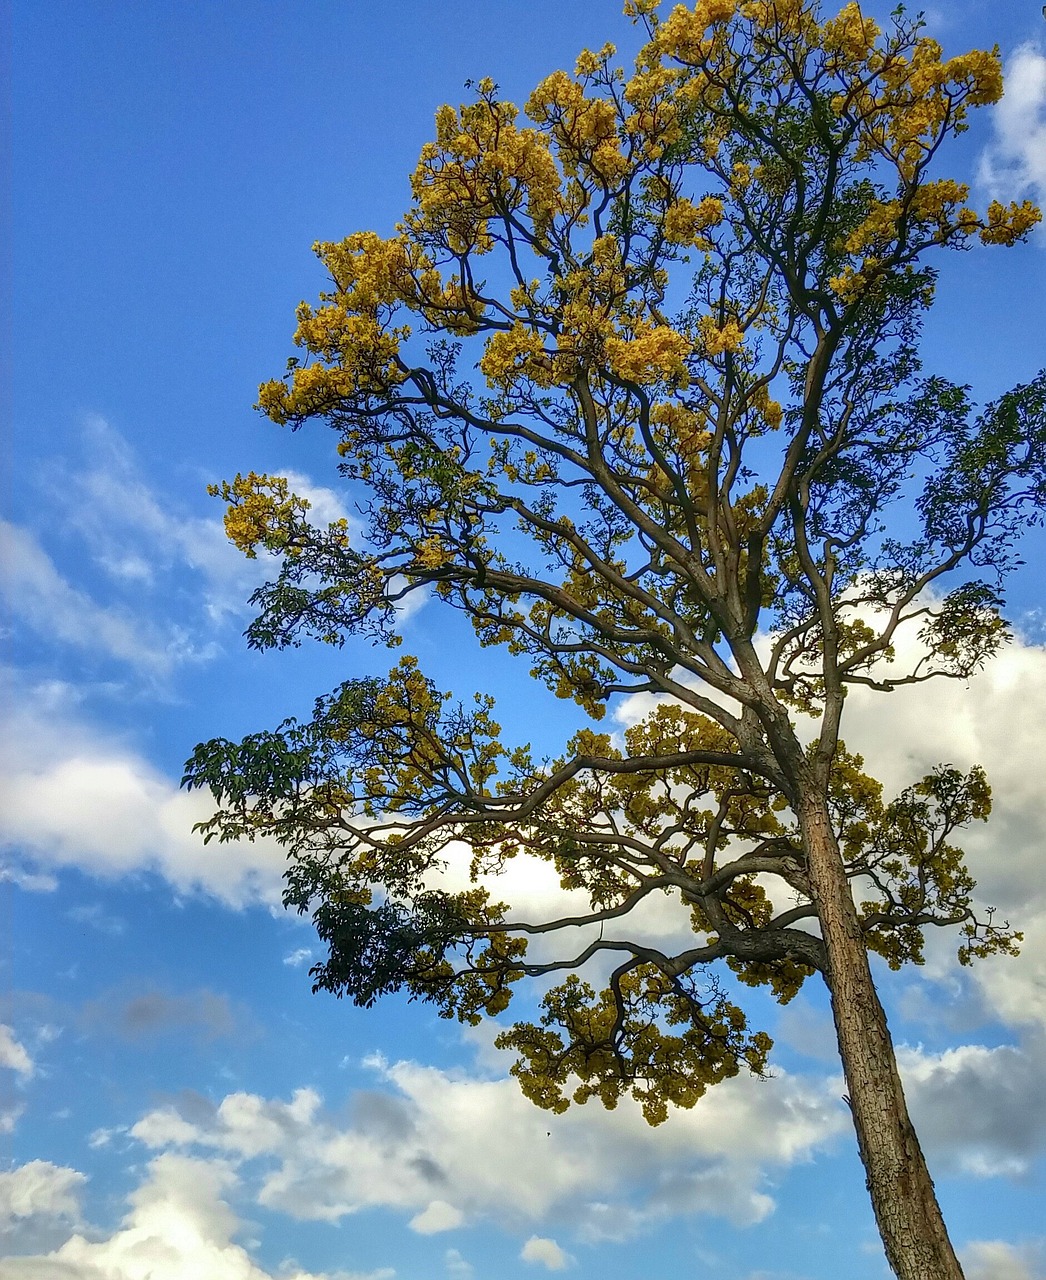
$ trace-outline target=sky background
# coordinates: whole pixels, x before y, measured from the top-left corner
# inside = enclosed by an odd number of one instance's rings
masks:
[[[245,651],[246,597],[266,572],[228,547],[207,484],[250,469],[288,474],[328,520],[343,512],[329,437],[319,430],[290,436],[252,412],[258,383],[283,371],[297,302],[323,287],[310,244],[369,227],[386,235],[409,201],[407,179],[442,101],[462,101],[464,81],[490,74],[515,101],[585,46],[637,43],[615,0],[283,0],[158,3],[20,0],[7,10],[12,78],[11,312],[3,525],[5,734],[2,746],[5,952],[0,1036],[2,1280],[507,1280],[554,1271],[623,1280],[715,1274],[719,1280],[872,1280],[887,1275],[865,1195],[824,1000],[813,984],[786,1010],[746,1001],[777,1042],[772,1079],[736,1078],[654,1131],[631,1105],[548,1116],[522,1099],[488,1028],[467,1033],[395,998],[365,1012],[309,992],[308,966],[319,957],[309,925],[279,908],[281,857],[265,846],[203,848],[190,829],[207,805],[177,789],[182,763],[198,740],[270,727],[343,679],[389,668],[391,655],[365,645],[261,655]],[[960,972],[943,946],[921,971],[881,976],[912,1107],[969,1280],[1032,1280],[1046,1276],[1043,1203],[1046,1138],[1046,878],[1043,871],[1046,663],[1040,538],[1010,592],[1017,639],[974,683],[848,701],[846,740],[894,790],[939,761],[985,764],[996,791],[996,816],[967,840],[981,897],[1026,929],[1024,955]],[[951,149],[947,173],[971,182],[976,198],[1046,198],[1046,29],[1038,0],[957,0],[927,18],[948,53],[1000,43],[1008,91]],[[950,255],[926,331],[925,366],[993,397],[1046,365],[1046,234],[1024,247]],[[405,646],[443,688],[496,693],[501,721],[554,752],[575,713],[536,689],[503,652],[474,652],[461,625],[427,604],[405,623]],[[547,901],[556,887],[524,867],[509,888],[516,901]]]

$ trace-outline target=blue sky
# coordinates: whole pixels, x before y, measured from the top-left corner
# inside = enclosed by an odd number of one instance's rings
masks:
[[[462,100],[464,81],[491,74],[515,100],[586,45],[636,42],[613,0],[466,0],[365,5],[353,0],[226,0],[222,5],[16,0],[9,15],[13,54],[13,379],[9,381],[5,545],[4,921],[12,926],[2,985],[0,1223],[3,1280],[274,1280],[506,1280],[553,1271],[626,1280],[714,1273],[723,1280],[871,1280],[885,1275],[848,1123],[823,1000],[813,988],[785,1010],[753,1008],[778,1041],[772,1080],[736,1079],[654,1131],[627,1105],[608,1115],[594,1104],[553,1119],[522,1100],[488,1031],[467,1034],[395,999],[367,1012],[310,993],[306,969],[317,954],[309,925],[279,909],[280,856],[261,846],[204,849],[190,832],[206,807],[177,789],[182,763],[198,739],[270,726],[343,678],[390,666],[388,654],[363,645],[258,656],[244,649],[245,599],[264,571],[228,548],[206,484],[248,468],[290,474],[323,514],[343,509],[328,442],[319,431],[290,437],[252,412],[258,382],[283,370],[297,301],[322,287],[310,244],[366,227],[386,233],[408,203],[408,176],[440,102]],[[1019,638],[975,683],[849,702],[846,736],[890,786],[941,760],[985,764],[996,790],[996,818],[968,842],[983,897],[1026,929],[1024,956],[960,974],[942,949],[920,973],[881,975],[913,1108],[970,1280],[1032,1280],[1046,1276],[1042,1215],[1046,1109],[1039,1067],[1046,1044],[1046,889],[1041,871],[1046,743],[1046,655],[1039,540],[1010,595]],[[926,327],[926,365],[992,397],[1046,365],[1046,234],[1013,251],[974,251],[943,262],[939,302]],[[1046,200],[1046,30],[1038,4],[960,0],[927,16],[947,51],[1000,43],[1010,89],[953,148],[949,172],[970,181],[981,204],[993,193]],[[541,698],[503,654],[475,653],[457,624],[427,604],[405,623],[406,646],[444,688],[495,692],[504,721],[553,751],[574,718],[564,704]],[[555,887],[522,872],[512,893],[535,900]]]

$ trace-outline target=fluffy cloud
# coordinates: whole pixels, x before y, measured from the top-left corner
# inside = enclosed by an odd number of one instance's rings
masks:
[[[1046,1147],[1046,1097],[1042,1089],[1042,1043],[1034,1043],[1024,1047],[965,1044],[936,1054],[903,1046],[897,1051],[914,1123],[922,1141],[937,1165],[977,1176],[1026,1174],[1033,1159]]]
[[[35,875],[71,866],[104,878],[148,871],[161,875],[177,892],[203,891],[234,907],[278,900],[285,857],[281,849],[265,841],[225,845],[219,858],[192,830],[194,824],[210,815],[210,802],[202,793],[186,793],[129,747],[92,729],[75,717],[62,686],[45,686],[11,701],[0,750],[0,846],[32,860]],[[54,886],[45,876],[39,887]]]
[[[992,196],[1009,201],[1015,198],[1029,197],[1041,204],[1046,198],[1046,55],[1033,44],[1025,44],[1017,49],[1005,62],[1005,89],[1003,97],[993,110],[993,141],[981,155],[979,178]]]
[[[351,1125],[338,1123],[323,1111],[320,1097],[310,1089],[298,1090],[288,1102],[244,1093],[230,1094],[215,1108],[201,1098],[191,1112],[168,1105],[144,1115],[131,1134],[151,1148],[196,1148],[236,1162],[260,1159],[258,1202],[301,1219],[334,1221],[368,1207],[386,1207],[413,1214],[411,1224],[417,1231],[438,1231],[483,1217],[517,1228],[545,1220],[570,1222],[588,1239],[624,1238],[677,1213],[705,1212],[742,1224],[759,1221],[774,1209],[763,1187],[764,1169],[805,1160],[848,1125],[837,1089],[809,1084],[784,1074],[768,1081],[743,1076],[712,1089],[693,1111],[676,1113],[655,1132],[630,1105],[609,1113],[593,1106],[554,1116],[535,1110],[510,1078],[480,1079],[407,1062],[372,1062],[383,1088],[356,1094]],[[647,1187],[639,1206],[631,1202],[637,1182]]]
[[[47,1161],[34,1160],[8,1171],[0,1172],[0,1251],[5,1254],[41,1249],[65,1238],[78,1222],[80,1214],[80,1195],[86,1176],[75,1169],[55,1165]],[[0,1262],[0,1276],[4,1265]]]
[[[242,1225],[224,1197],[236,1186],[236,1175],[224,1162],[199,1160],[165,1152],[150,1163],[144,1180],[130,1196],[130,1208],[119,1230],[104,1239],[90,1239],[84,1234],[72,1234],[58,1247],[44,1254],[13,1256],[0,1263],[0,1280],[200,1280],[272,1280],[272,1274],[255,1263],[244,1248],[232,1240]],[[281,1280],[390,1280],[394,1274],[389,1268],[365,1275],[342,1272],[319,1275],[290,1266],[280,1269]],[[53,1215],[67,1211],[55,1192],[40,1210]],[[53,1170],[74,1182],[84,1177],[73,1170]],[[14,1173],[21,1176],[34,1166],[26,1165]]]
[[[0,1217],[5,1222],[39,1215],[77,1217],[79,1210],[79,1189],[86,1179],[82,1173],[70,1168],[56,1166],[46,1161],[34,1160],[13,1170],[0,1173]]]
[[[1046,1028],[1046,879],[1042,875],[1041,833],[1046,827],[1046,796],[1040,782],[1046,774],[1046,719],[1028,710],[1046,705],[1046,647],[1016,640],[967,684],[943,679],[885,696],[856,688],[848,699],[843,733],[849,746],[862,752],[868,766],[892,794],[942,761],[964,768],[983,764],[993,789],[993,811],[990,821],[961,834],[970,869],[978,883],[977,898],[982,906],[991,906],[1026,934],[1020,958],[1002,957],[974,964],[970,975],[982,992],[985,1008],[1012,1025],[1035,1024]],[[955,972],[954,941],[942,932],[930,941],[928,973],[939,978]]]
[[[530,1237],[525,1243],[520,1253],[521,1260],[529,1263],[540,1264],[550,1270],[563,1270],[574,1260],[558,1244],[554,1239],[536,1236]]]
[[[461,1211],[446,1201],[437,1199],[430,1202],[424,1210],[413,1217],[408,1224],[411,1229],[420,1234],[434,1234],[457,1228],[464,1222],[464,1216]]]

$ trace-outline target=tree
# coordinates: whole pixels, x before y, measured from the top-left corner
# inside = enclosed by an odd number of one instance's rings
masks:
[[[503,742],[490,697],[455,704],[407,656],[383,679],[350,680],[317,702],[311,720],[197,747],[185,779],[217,797],[206,838],[276,837],[289,851],[286,903],[311,915],[330,955],[311,972],[316,986],[364,1005],[399,990],[469,1024],[502,1014],[524,978],[550,983],[540,1020],[501,1031],[525,1094],[554,1112],[596,1096],[609,1108],[630,1091],[652,1124],[743,1068],[762,1072],[772,1043],[735,1004],[737,986],[766,986],[784,1003],[815,973],[827,983],[861,1156],[890,1267],[905,1280],[961,1277],[908,1112],[868,952],[896,967],[921,961],[928,926],[957,926],[960,961],[1015,949],[1020,935],[976,910],[956,831],[990,812],[986,777],[943,765],[890,801],[839,737],[846,691],[969,676],[1007,640],[1001,587],[1019,534],[1046,497],[1046,373],[975,414],[967,389],[921,371],[919,323],[935,292],[931,250],[1017,243],[1041,217],[1029,202],[971,210],[965,185],[934,173],[939,148],[1002,90],[997,51],[950,57],[899,9],[885,33],[852,2],[827,21],[808,0],[702,0],[659,17],[655,0],[629,0],[649,37],[627,79],[608,46],[540,83],[526,105],[527,126],[488,79],[462,109],[441,108],[413,179],[413,205],[389,239],[367,231],[315,247],[333,281],[318,307],[301,304],[295,341],[307,356],[260,390],[260,407],[278,424],[328,423],[366,528],[315,527],[284,479],[251,473],[219,486],[229,536],[250,557],[262,549],[280,558],[278,578],[255,593],[249,644],[263,648],[361,635],[394,644],[401,603],[425,591],[470,619],[479,641],[530,658],[533,676],[598,721],[616,698],[653,694],[653,710],[618,741],[589,724],[552,760]],[[524,854],[546,860],[588,908],[559,918],[521,919],[479,883]],[[654,945],[630,922],[651,899],[689,913],[692,941],[680,952]],[[471,882],[456,890],[440,872],[455,841],[471,851]]]

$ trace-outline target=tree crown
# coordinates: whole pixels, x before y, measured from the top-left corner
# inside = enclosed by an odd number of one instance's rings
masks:
[[[997,50],[950,57],[900,10],[885,33],[852,2],[826,21],[806,0],[704,0],[661,17],[653,0],[628,2],[649,36],[627,78],[609,45],[541,82],[520,114],[487,79],[461,109],[441,108],[412,180],[414,202],[391,238],[364,231],[315,247],[333,282],[316,307],[302,303],[288,377],[262,385],[259,405],[278,424],[326,421],[335,432],[342,476],[365,497],[360,539],[342,521],[319,529],[282,478],[250,474],[221,485],[229,537],[247,553],[279,556],[279,577],[256,593],[250,643],[269,647],[360,633],[396,644],[398,609],[425,590],[468,616],[480,641],[529,658],[533,676],[598,720],[614,697],[645,692],[663,699],[620,739],[584,727],[552,761],[503,744],[490,698],[458,705],[406,658],[383,680],[350,681],[317,703],[313,719],[233,742],[203,743],[187,767],[187,783],[211,788],[220,804],[206,837],[276,836],[292,853],[286,901],[313,914],[331,957],[312,971],[316,985],[365,1003],[400,988],[466,1021],[502,1014],[519,979],[566,975],[545,994],[541,1021],[504,1032],[525,1091],[545,1107],[634,1092],[653,1122],[743,1065],[762,1070],[770,1040],[749,1030],[725,983],[766,985],[783,1001],[826,964],[796,816],[811,788],[826,800],[850,878],[861,885],[865,943],[894,966],[921,959],[928,925],[960,925],[960,959],[1013,948],[1019,935],[973,913],[971,880],[952,835],[991,808],[985,776],[942,766],[889,802],[838,736],[848,686],[888,689],[940,675],[966,678],[1005,641],[1001,588],[1017,536],[1046,496],[1046,374],[975,415],[966,389],[922,373],[917,347],[921,316],[934,297],[929,250],[1019,242],[1041,217],[1029,202],[973,211],[965,184],[934,175],[939,148],[1002,90]],[[587,906],[556,918],[522,919],[479,882],[521,855],[545,860]],[[691,937],[678,951],[627,933],[630,914],[668,897],[686,914]],[[439,873],[450,848],[469,848],[469,883],[453,889]],[[598,993],[579,972],[609,958],[617,965]]]

